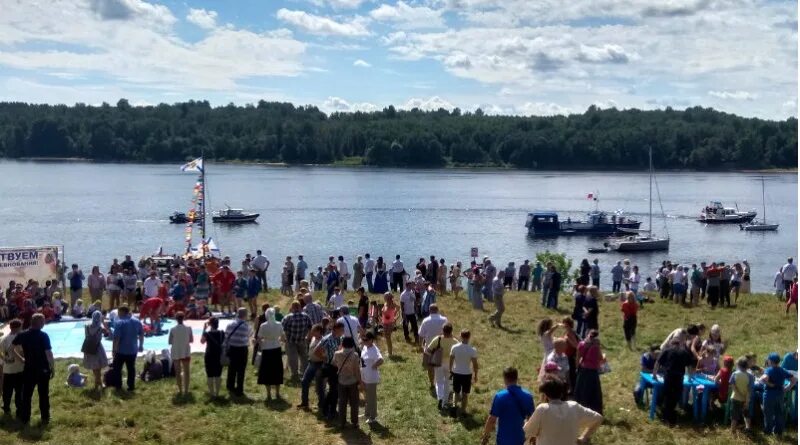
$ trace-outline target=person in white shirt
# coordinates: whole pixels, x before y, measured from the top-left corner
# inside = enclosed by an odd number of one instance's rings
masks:
[[[440,315],[438,307],[436,304],[431,304],[430,309],[430,315],[423,320],[419,327],[419,337],[424,350],[424,345],[428,345],[432,339],[439,335],[441,335],[443,326],[448,322],[447,318]],[[427,369],[430,386],[431,388],[435,388],[434,375],[434,368],[429,366]]]
[[[143,291],[145,299],[149,298],[158,297],[158,290],[161,284],[161,280],[157,276],[156,271],[151,271],[148,278],[145,279],[143,285]]]
[[[338,270],[340,275],[339,280],[341,288],[346,291],[347,289],[347,284],[350,278],[349,267],[343,256],[339,255],[338,258]]]
[[[628,281],[630,289],[634,294],[638,294],[638,290],[640,282],[640,277],[639,270],[638,266],[633,266],[632,270],[629,276],[629,280]]]
[[[3,385],[3,392],[2,396],[3,404],[2,408],[5,415],[10,415],[11,411],[10,405],[13,396],[15,403],[15,409],[19,415],[20,403],[22,399],[24,362],[17,357],[14,352],[13,340],[21,330],[22,323],[19,319],[14,319],[9,322],[10,332],[0,339],[0,352],[2,361]]]
[[[403,291],[403,286],[404,278],[403,276],[405,272],[404,265],[400,258],[400,255],[396,255],[396,258],[393,262],[391,268],[391,286],[392,290],[399,291]]]
[[[602,422],[603,418],[600,414],[573,401],[561,401],[562,396],[566,393],[566,383],[555,377],[548,377],[539,385],[539,393],[545,402],[539,404],[523,427],[527,442],[534,437],[537,445],[568,445],[588,443],[590,437]]]
[[[787,302],[790,298],[790,293],[794,277],[798,276],[798,271],[797,267],[793,262],[793,258],[787,258],[787,263],[781,269],[781,271]]]
[[[345,304],[345,300],[344,296],[341,292],[340,287],[336,286],[333,293],[328,301],[328,308],[331,310],[335,310],[341,307]]]
[[[185,316],[183,312],[178,312],[175,317],[177,325],[169,330],[168,343],[171,345],[170,354],[174,364],[176,380],[179,395],[187,395],[189,392],[189,386],[191,374],[190,370],[191,350],[191,345],[194,341],[193,336],[193,332],[191,328],[183,324]]]
[[[364,332],[364,330],[361,326],[357,317],[350,315],[349,307],[345,305],[340,307],[340,317],[335,321],[344,325],[343,338],[349,337],[353,338],[357,347],[359,346],[361,336]]]
[[[479,368],[477,359],[478,355],[477,350],[469,344],[471,335],[469,330],[462,330],[460,336],[462,341],[452,347],[450,353],[450,362],[449,367],[452,378],[454,398],[452,413],[454,415],[460,402],[461,408],[461,413],[466,414],[468,403],[468,396],[471,391],[472,384],[477,382]]]
[[[380,373],[379,368],[384,362],[382,355],[380,351],[375,344],[375,335],[371,332],[367,332],[364,337],[364,344],[361,350],[361,379],[364,385],[365,395],[365,417],[368,424],[375,422],[377,418],[377,386],[380,381]]]
[[[785,286],[783,280],[783,276],[782,269],[779,269],[776,273],[774,277],[774,282],[775,294],[779,299],[783,298],[785,291]]]
[[[268,268],[270,264],[269,260],[263,255],[261,250],[257,250],[256,257],[252,260],[250,264],[252,268],[256,269],[256,275],[261,282],[261,287],[264,292],[268,292],[266,275]]]
[[[402,292],[400,296],[400,302],[402,314],[402,322],[404,337],[406,342],[410,342],[409,326],[410,327],[415,339],[415,344],[419,344],[419,337],[416,313],[416,295],[413,289],[413,282],[408,282],[405,289]]]
[[[365,259],[364,268],[368,289],[368,292],[373,293],[373,276],[375,268],[375,261],[371,258],[369,252],[364,255]]]

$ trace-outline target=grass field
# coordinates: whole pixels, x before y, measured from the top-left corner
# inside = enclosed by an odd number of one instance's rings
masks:
[[[506,330],[492,329],[487,321],[488,312],[473,311],[463,296],[456,300],[449,296],[439,298],[439,305],[458,329],[469,328],[479,353],[480,377],[470,401],[469,416],[460,420],[441,417],[427,388],[428,383],[417,353],[399,337],[394,349],[397,356],[382,368],[383,383],[378,387],[380,427],[340,430],[318,419],[315,414],[294,409],[299,400],[299,386],[284,385],[282,393],[287,402],[264,403],[265,389],[257,386],[253,368],[249,368],[246,383],[247,400],[210,402],[205,394],[205,377],[200,356],[193,361],[191,396],[177,398],[173,379],[146,384],[139,381],[135,394],[69,389],[64,387],[67,365],[74,360],[60,360],[51,393],[52,423],[46,428],[39,427],[35,397],[32,427],[23,428],[11,418],[0,418],[0,444],[35,442],[58,444],[167,443],[277,444],[282,443],[309,444],[477,444],[493,393],[502,387],[501,369],[512,364],[521,371],[521,385],[532,388],[542,351],[534,332],[537,321],[544,317],[563,317],[564,312],[544,311],[533,294],[509,293],[507,297]],[[716,426],[696,426],[686,417],[675,430],[648,419],[646,412],[635,407],[630,393],[638,377],[639,352],[628,352],[622,336],[621,317],[617,303],[601,304],[601,339],[613,370],[602,378],[606,418],[591,442],[595,444],[693,444],[798,443],[794,428],[781,440],[757,435],[753,438],[733,437],[727,428]],[[797,349],[797,314],[784,315],[782,304],[770,295],[743,296],[737,308],[711,310],[705,307],[688,309],[661,302],[645,306],[639,316],[639,346],[661,341],[673,329],[691,322],[718,323],[729,345],[728,352],[736,357],[752,350],[762,359],[771,351],[784,352]],[[272,293],[266,298],[271,302],[286,301]],[[571,298],[563,298],[562,307],[571,308]],[[312,389],[311,404],[316,402]]]

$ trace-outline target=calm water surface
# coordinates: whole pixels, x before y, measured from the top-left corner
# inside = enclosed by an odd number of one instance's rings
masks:
[[[225,254],[238,259],[260,247],[273,263],[271,276],[278,276],[277,259],[302,252],[312,268],[324,263],[329,255],[345,255],[350,260],[365,252],[390,258],[399,252],[408,263],[432,253],[448,261],[469,261],[470,246],[502,263],[527,259],[546,249],[567,253],[576,263],[583,258],[599,258],[604,271],[603,284],[611,285],[608,271],[619,254],[587,254],[587,248],[603,242],[582,237],[541,240],[528,239],[524,225],[527,211],[554,210],[576,219],[595,206],[585,195],[599,192],[601,208],[612,211],[622,209],[647,223],[648,173],[398,170],[210,165],[207,174],[210,208],[218,209],[227,204],[261,213],[258,224],[239,226],[209,225],[209,231]],[[182,252],[184,226],[167,223],[172,210],[188,211],[195,174],[183,173],[174,165],[0,162],[0,246],[64,244],[67,262],[78,262],[87,272],[91,264],[100,264],[105,272],[111,259],[128,253],[136,257],[152,253],[162,244],[166,252]],[[761,218],[761,186],[759,174],[731,173],[658,173],[658,181],[671,242],[670,252],[629,254],[648,276],[663,259],[684,262],[750,260],[755,290],[771,290],[773,274],[797,248],[797,174],[766,174],[767,219],[782,224],[777,233],[744,233],[736,226],[705,226],[693,220],[708,200],[715,199],[742,209],[756,208]],[[654,229],[664,234],[663,218],[654,219]]]

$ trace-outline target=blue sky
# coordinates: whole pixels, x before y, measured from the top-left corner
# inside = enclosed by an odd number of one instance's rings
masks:
[[[235,1],[109,0],[53,0],[46,2],[0,0],[0,100],[54,103],[114,103],[122,96],[137,105],[193,99],[209,99],[213,104],[252,103],[264,99],[316,105],[328,112],[380,109],[390,104],[400,107],[481,109],[494,114],[546,115],[582,112],[589,106],[635,108],[709,106],[741,115],[780,119],[797,114],[797,10],[794,2],[770,0],[596,0],[589,2],[550,0],[239,0]]]

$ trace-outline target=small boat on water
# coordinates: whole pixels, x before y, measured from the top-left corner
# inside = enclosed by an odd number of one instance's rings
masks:
[[[525,226],[528,228],[528,235],[534,237],[572,236],[574,235],[607,236],[621,233],[625,229],[639,229],[641,222],[621,215],[614,214],[610,215],[603,211],[595,210],[587,214],[587,219],[574,221],[569,218],[565,221],[560,221],[557,212],[529,212]]]
[[[779,228],[779,224],[771,224],[767,223],[766,219],[765,190],[764,179],[762,176],[761,180],[762,184],[762,204],[763,208],[762,211],[763,221],[754,221],[750,223],[746,224],[740,224],[740,229],[746,231],[775,231]]]
[[[212,221],[215,223],[254,223],[261,214],[256,213],[246,212],[242,209],[228,207],[225,209],[212,213]]]
[[[184,224],[189,222],[190,220],[189,216],[185,213],[176,211],[171,215],[169,217],[170,223],[177,224]],[[192,222],[199,222],[202,220],[202,216],[196,215],[192,218]]]
[[[634,229],[627,229],[623,231],[633,233],[622,237],[612,238],[604,244],[610,251],[627,252],[635,252],[654,251],[669,250],[669,236],[663,237],[659,237],[655,235],[652,229],[653,214],[652,207],[652,193],[654,174],[654,170],[652,160],[652,148],[649,152],[650,187],[649,196],[649,220],[648,229],[644,230]],[[660,193],[658,195],[659,203],[661,206]]]
[[[755,210],[745,211],[739,211],[738,208],[724,207],[720,201],[711,201],[708,206],[701,210],[701,214],[697,221],[702,223],[711,224],[739,224],[748,223],[756,217],[757,213]]]

